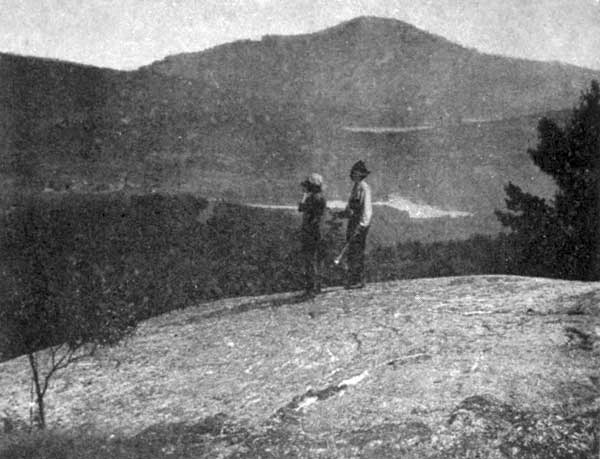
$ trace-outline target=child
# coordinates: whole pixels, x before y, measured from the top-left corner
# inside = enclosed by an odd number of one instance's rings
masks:
[[[305,288],[307,296],[313,296],[321,291],[321,279],[323,267],[322,226],[322,221],[326,206],[326,201],[323,195],[323,178],[318,174],[313,173],[306,178],[301,184],[304,193],[302,200],[299,204],[298,210],[303,213],[301,232],[301,247],[303,260],[305,279]]]

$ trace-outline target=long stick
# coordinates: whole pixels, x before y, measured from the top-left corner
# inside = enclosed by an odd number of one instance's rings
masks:
[[[334,265],[339,265],[343,257],[349,246],[350,242],[350,240],[348,240],[344,245],[341,250],[339,254],[334,260]]]

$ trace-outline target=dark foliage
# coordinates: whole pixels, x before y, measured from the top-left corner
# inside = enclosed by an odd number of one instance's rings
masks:
[[[505,235],[501,234],[494,238],[489,236],[476,235],[464,241],[443,241],[426,244],[418,241],[400,243],[393,247],[378,247],[369,254],[368,261],[369,278],[373,281],[382,281],[428,277],[453,276],[488,274],[522,274],[520,267],[516,265],[512,241]]]
[[[110,329],[101,325],[108,316],[123,320],[123,326],[130,326],[143,319],[199,301],[227,296],[250,295],[299,289],[302,281],[298,252],[297,219],[294,214],[274,214],[269,211],[222,203],[215,205],[209,218],[202,218],[208,202],[189,195],[175,196],[156,194],[134,196],[115,193],[87,195],[38,195],[22,199],[4,218],[2,225],[2,322],[0,326],[12,334],[8,343],[4,344],[3,354],[11,356],[69,341],[73,337],[103,331],[98,344],[110,344],[113,340]],[[12,313],[18,308],[20,317]]]
[[[534,274],[586,280],[596,280],[600,278],[598,229],[600,224],[600,88],[597,81],[592,81],[590,89],[581,96],[579,106],[574,109],[571,117],[563,128],[548,118],[541,119],[538,126],[539,141],[536,149],[529,149],[529,154],[539,168],[554,179],[559,188],[552,203],[524,192],[511,183],[506,187],[508,212],[495,212],[502,224],[512,229],[515,242],[521,255],[520,262],[527,274]]]
[[[502,224],[514,230],[510,237],[515,247],[515,268],[520,274],[531,275],[568,278],[572,276],[574,269],[572,265],[573,259],[569,259],[569,251],[568,241],[560,235],[560,228],[556,225],[557,219],[554,207],[541,198],[525,193],[517,186],[510,184],[506,187],[508,212],[496,212]],[[569,262],[561,264],[561,260]]]
[[[5,219],[1,244],[4,256],[0,281],[2,285],[2,305],[0,309],[0,327],[9,337],[2,352],[10,355],[26,354],[31,368],[32,386],[36,396],[37,412],[34,418],[39,427],[45,428],[45,413],[44,398],[53,375],[84,355],[94,352],[95,346],[115,344],[135,329],[135,317],[131,308],[132,290],[127,280],[127,273],[117,264],[107,257],[97,256],[99,239],[92,237],[92,226],[81,226],[82,221],[92,222],[85,202],[74,202],[67,213],[51,206],[39,206],[42,201],[25,199]],[[85,238],[88,245],[72,250]],[[88,235],[81,235],[81,230],[88,230]],[[44,356],[38,352],[45,349]]]

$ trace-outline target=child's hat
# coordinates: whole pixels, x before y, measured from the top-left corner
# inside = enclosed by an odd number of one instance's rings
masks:
[[[306,177],[306,179],[300,185],[309,186],[322,187],[323,185],[323,180],[322,176],[316,173],[313,173]]]

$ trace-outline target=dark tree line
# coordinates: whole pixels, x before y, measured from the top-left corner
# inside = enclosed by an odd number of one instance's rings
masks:
[[[574,108],[570,118],[563,127],[548,118],[541,119],[538,126],[539,141],[537,147],[528,151],[536,166],[553,178],[558,188],[553,200],[549,202],[525,192],[510,182],[506,188],[508,211],[496,211],[497,216],[503,224],[512,230],[516,246],[517,261],[523,274],[540,275],[570,279],[591,280],[600,280],[599,236],[600,238],[600,89],[597,81],[593,81],[589,89],[582,94],[578,106]]]

